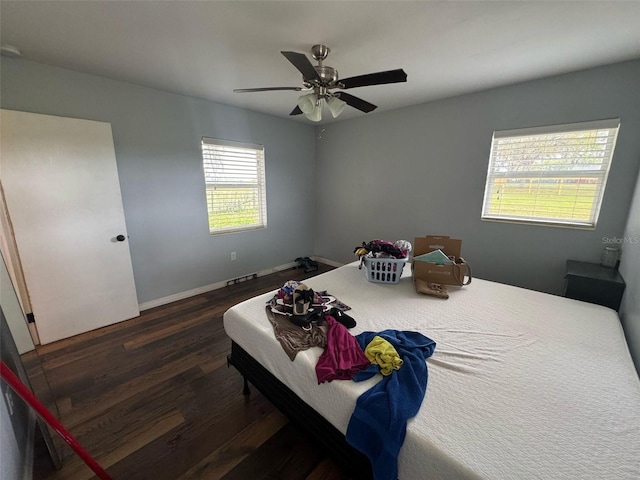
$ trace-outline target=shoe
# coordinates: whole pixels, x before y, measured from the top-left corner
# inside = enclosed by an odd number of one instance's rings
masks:
[[[309,308],[314,299],[314,294],[313,290],[309,288],[305,285],[301,283],[301,284],[297,286],[293,292],[293,298],[292,296],[293,304],[293,315],[296,316],[306,315]]]
[[[318,263],[314,261],[308,257],[299,257],[294,260],[298,263],[298,264],[296,268],[303,268],[304,266],[304,272],[307,273],[318,270]]]
[[[415,279],[415,286],[417,293],[433,296],[438,298],[447,299],[449,298],[448,290],[447,290],[446,286],[439,284],[425,281],[420,279]]]
[[[356,321],[350,316],[345,313],[345,312],[334,307],[326,313],[336,319],[340,323],[344,325],[348,330],[356,326]]]
[[[306,329],[310,328],[311,324],[315,322],[317,325],[321,325],[324,319],[324,311],[320,308],[310,308],[305,315],[293,315],[289,317],[291,322],[295,325],[302,327]]]

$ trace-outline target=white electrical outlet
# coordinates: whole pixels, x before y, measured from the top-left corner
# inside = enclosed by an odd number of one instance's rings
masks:
[[[236,252],[234,251],[235,252],[231,252],[231,260],[234,261],[237,259]]]

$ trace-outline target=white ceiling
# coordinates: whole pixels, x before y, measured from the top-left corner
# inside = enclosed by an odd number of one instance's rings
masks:
[[[279,52],[285,49],[308,54],[312,44],[323,43],[332,49],[325,63],[337,69],[341,78],[403,67],[408,75],[407,83],[351,88],[349,92],[379,106],[377,112],[532,79],[539,78],[640,57],[640,1],[267,1],[0,1],[0,38],[2,45],[16,45],[26,59],[254,110],[288,118],[300,94],[295,91],[233,94],[232,89],[271,86],[301,86],[301,75]],[[339,119],[366,115],[348,107]],[[307,122],[301,114],[296,119]]]

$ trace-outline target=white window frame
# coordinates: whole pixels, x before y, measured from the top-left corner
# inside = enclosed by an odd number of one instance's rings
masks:
[[[482,210],[481,220],[523,223],[573,228],[595,229],[600,210],[620,124],[619,118],[596,121],[501,131],[495,131],[493,135]],[[515,186],[522,187],[527,184],[527,194],[514,194]],[[550,196],[557,184],[557,196]],[[551,208],[563,213],[549,214]],[[553,207],[548,206],[554,201],[558,202]],[[562,194],[562,202],[557,201]],[[559,207],[564,202],[567,207]],[[580,207],[581,203],[590,207]]]
[[[202,159],[209,228],[211,234],[225,234],[267,228],[265,157],[263,145],[202,137]],[[257,210],[253,218],[243,219],[243,210],[246,210],[247,202],[254,203]],[[211,222],[216,214],[220,221],[217,225]],[[221,192],[228,191],[214,197],[214,190]]]

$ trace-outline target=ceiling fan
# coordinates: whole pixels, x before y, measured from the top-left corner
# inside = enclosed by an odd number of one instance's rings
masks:
[[[280,52],[303,74],[303,87],[270,87],[239,89],[234,89],[235,93],[289,90],[311,92],[299,97],[297,105],[289,115],[296,115],[303,114],[312,121],[320,121],[322,117],[322,105],[325,101],[334,118],[341,114],[346,104],[365,113],[372,111],[378,107],[358,97],[342,91],[334,91],[366,86],[403,82],[407,82],[407,75],[402,69],[390,70],[351,77],[339,80],[337,69],[322,64],[331,50],[326,45],[314,45],[311,50],[312,57],[319,63],[315,67],[304,54],[290,51]]]

